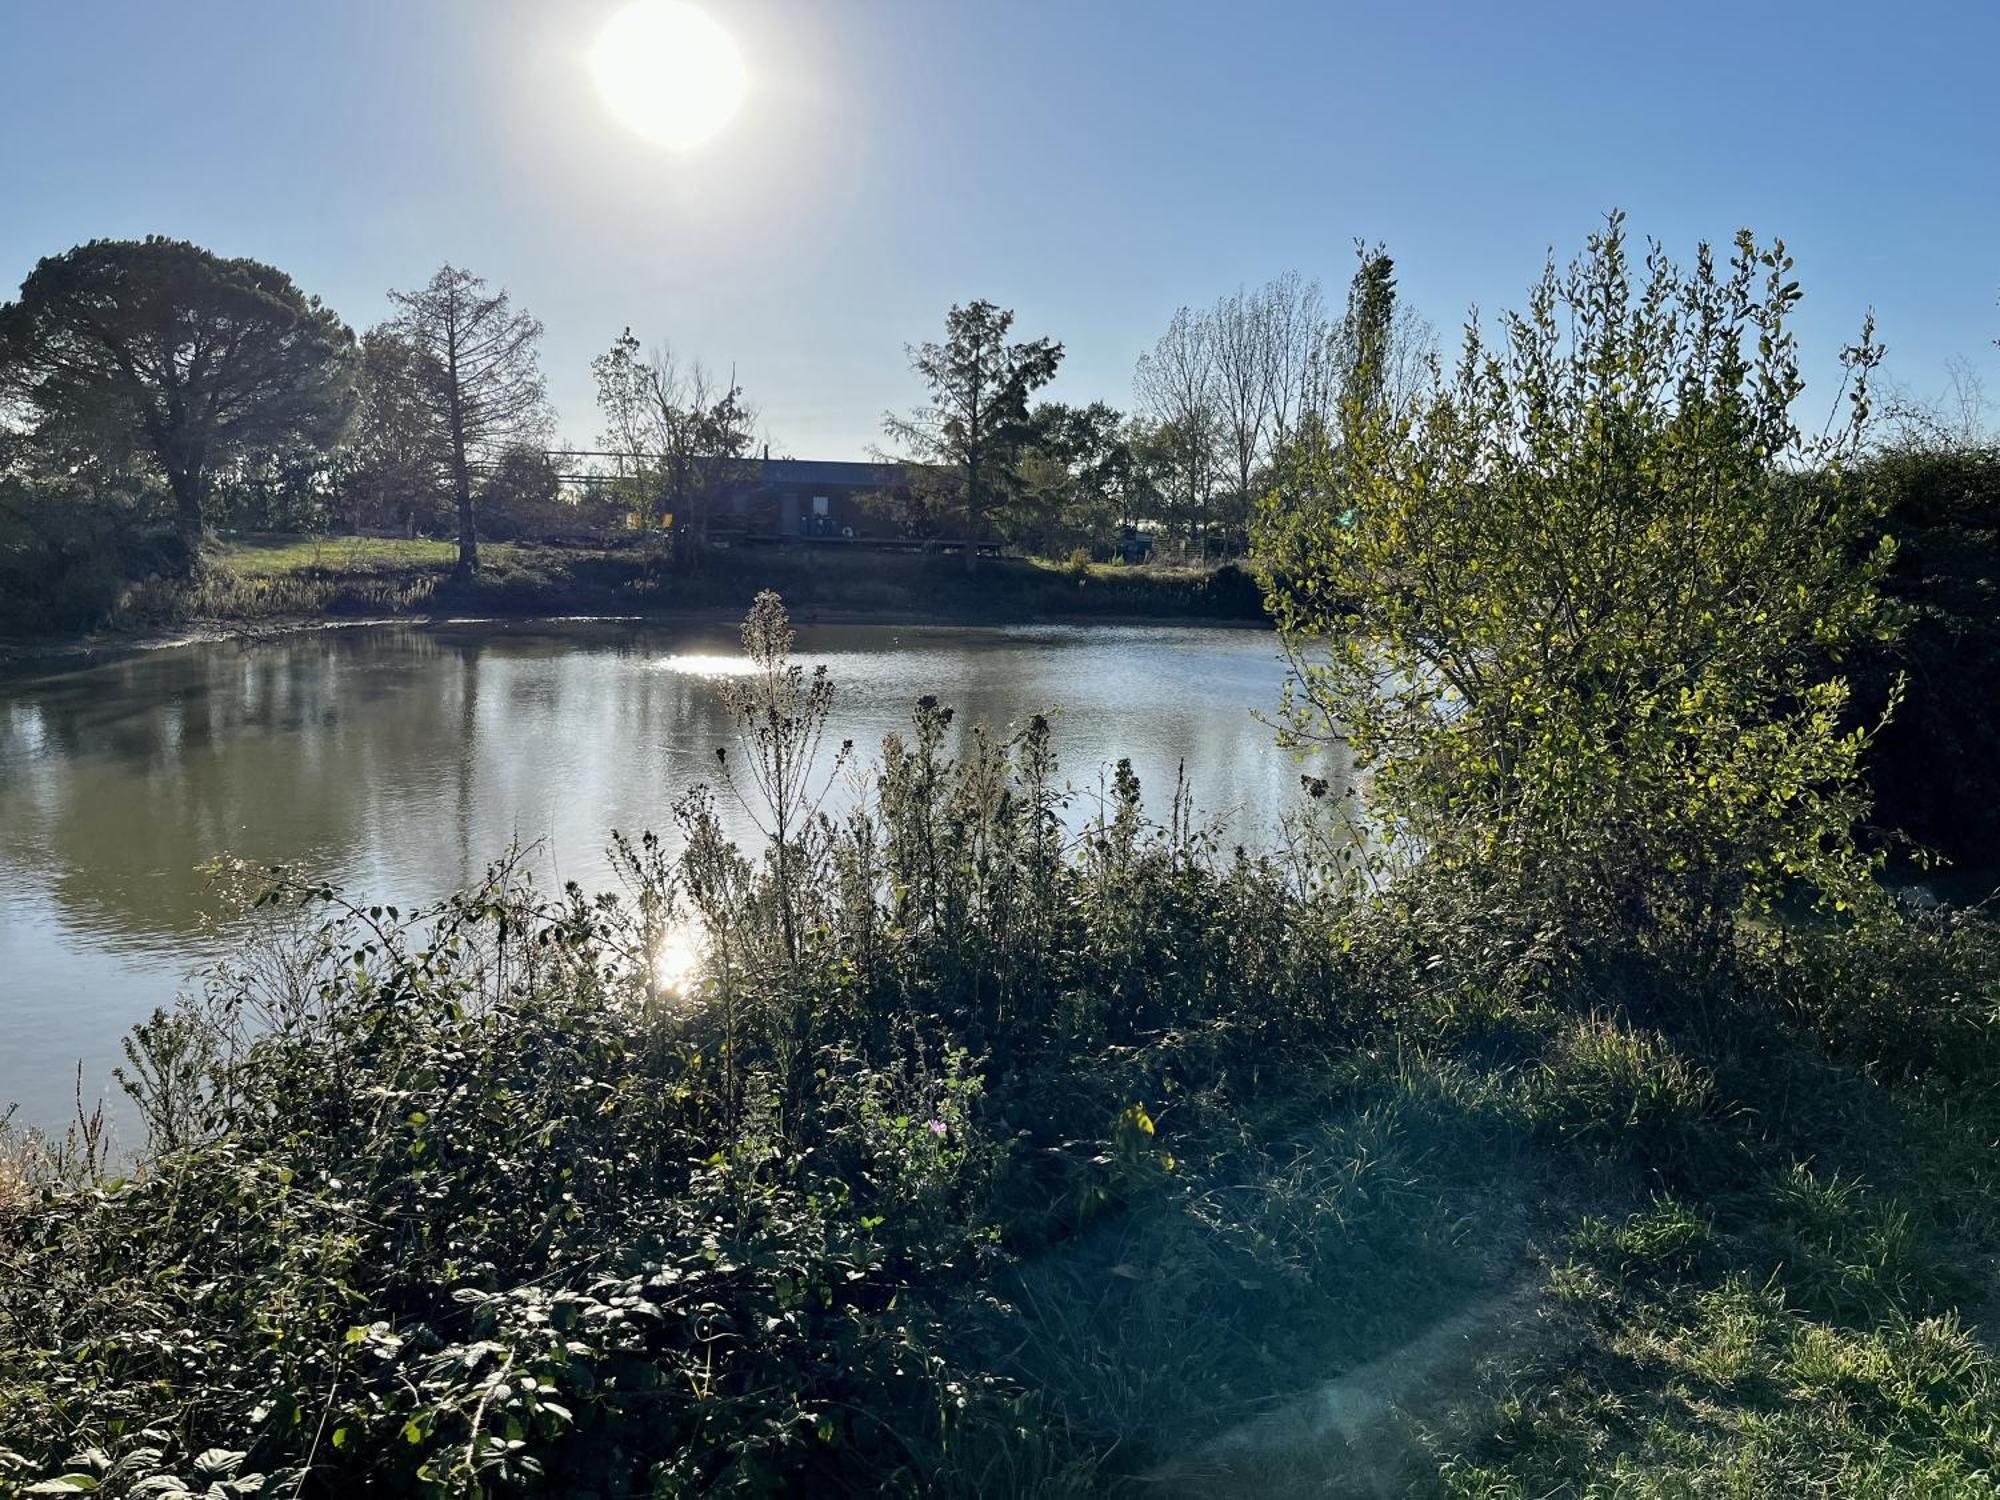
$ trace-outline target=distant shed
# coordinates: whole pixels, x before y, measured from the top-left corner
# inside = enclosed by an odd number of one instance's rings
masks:
[[[740,526],[746,534],[785,537],[855,538],[894,529],[878,514],[872,514],[861,504],[864,496],[897,493],[907,487],[907,479],[900,464],[775,458],[746,461],[742,475],[728,484],[715,514],[718,524]]]

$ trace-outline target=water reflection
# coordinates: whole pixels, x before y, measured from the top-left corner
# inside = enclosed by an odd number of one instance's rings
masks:
[[[196,867],[217,854],[296,863],[379,899],[414,905],[474,879],[511,842],[535,843],[537,875],[607,885],[606,830],[667,829],[673,799],[714,770],[714,749],[729,737],[722,694],[742,659],[728,628],[666,628],[627,621],[373,628],[171,649],[34,680],[0,681],[0,1101],[20,1100],[25,1117],[48,1122],[68,1113],[74,1062],[82,1057],[92,1090],[106,1077],[125,1029],[171,997],[186,971],[216,949],[212,898]],[[1201,808],[1230,817],[1237,837],[1256,839],[1296,794],[1298,771],[1251,712],[1275,706],[1283,671],[1267,635],[1192,629],[1035,628],[992,630],[826,627],[801,630],[801,653],[827,666],[838,688],[830,746],[848,737],[868,751],[928,692],[957,707],[955,735],[1052,710],[1055,745],[1070,783],[1093,792],[1071,810],[1083,822],[1109,762],[1130,754],[1158,812],[1183,765]]]

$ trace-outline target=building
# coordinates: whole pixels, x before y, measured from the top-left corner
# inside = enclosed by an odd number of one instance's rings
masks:
[[[746,460],[742,473],[726,482],[711,517],[711,533],[719,538],[734,533],[746,538],[850,540],[900,535],[893,504],[880,501],[908,489],[904,466],[891,462],[851,462],[777,458]]]

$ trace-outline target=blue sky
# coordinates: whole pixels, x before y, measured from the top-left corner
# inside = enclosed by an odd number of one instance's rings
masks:
[[[810,457],[861,457],[887,408],[916,399],[902,347],[935,333],[948,304],[982,295],[1018,309],[1020,333],[1061,338],[1070,352],[1054,394],[1128,402],[1132,365],[1175,308],[1295,268],[1341,290],[1357,235],[1388,242],[1407,298],[1447,332],[1470,306],[1515,304],[1550,246],[1567,255],[1613,205],[1679,255],[1745,225],[1789,241],[1808,297],[1799,323],[1817,374],[1874,306],[1895,379],[1928,394],[1962,358],[2000,395],[2000,86],[2000,2],[1745,4],[1128,3],[1124,0],[710,0],[707,9],[736,35],[753,79],[748,103],[726,132],[686,156],[644,144],[604,111],[584,66],[591,40],[618,0],[294,0],[235,3],[6,0],[0,6],[0,282],[11,290],[39,256],[91,237],[163,232],[276,263],[362,328],[386,315],[386,289],[417,284],[447,258],[505,285],[546,324],[545,366],[566,434],[594,434],[588,361],[624,327],[738,373],[782,449]]]

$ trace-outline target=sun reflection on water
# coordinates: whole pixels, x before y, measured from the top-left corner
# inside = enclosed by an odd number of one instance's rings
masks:
[[[655,663],[658,669],[696,677],[713,678],[732,677],[750,675],[756,668],[747,657],[714,653],[671,654]]]

